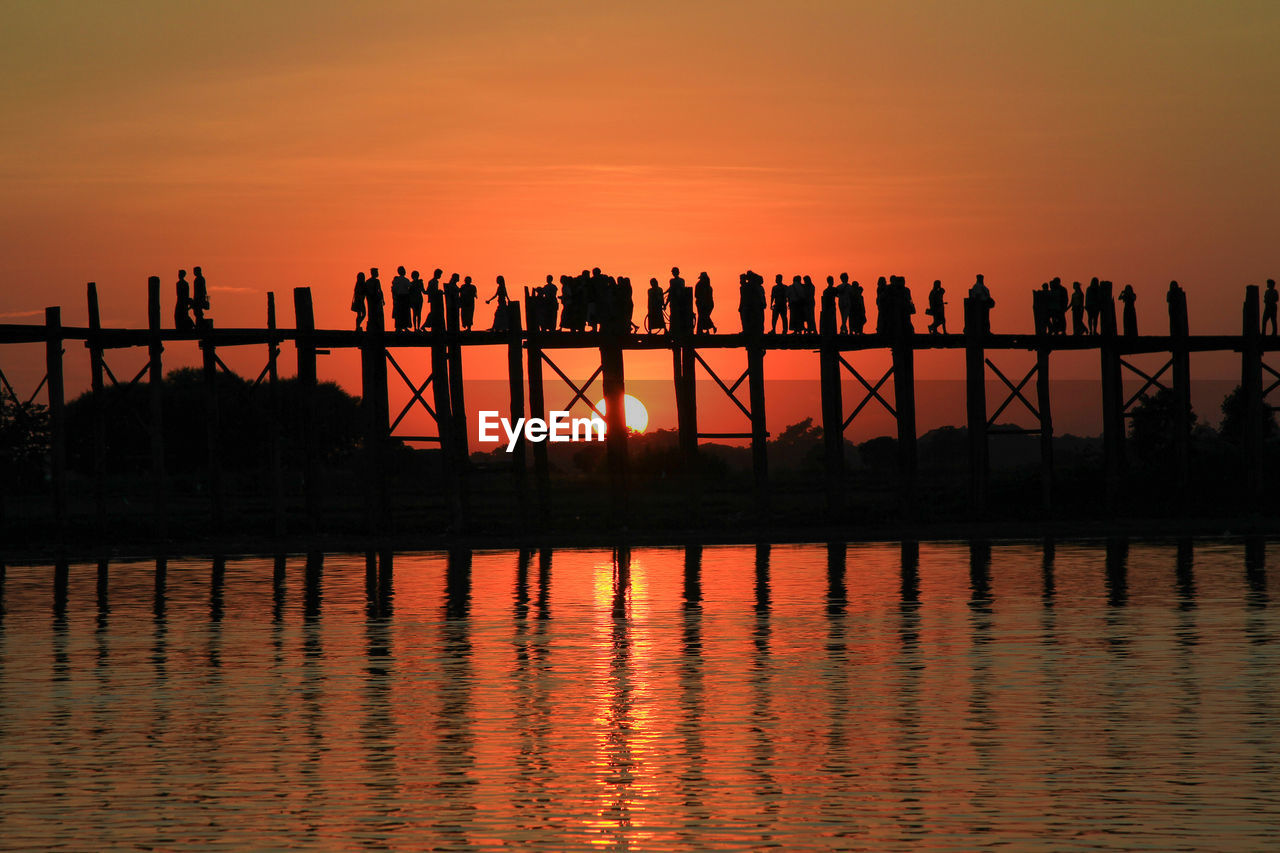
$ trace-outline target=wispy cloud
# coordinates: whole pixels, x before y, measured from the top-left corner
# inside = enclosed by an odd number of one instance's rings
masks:
[[[0,313],[0,319],[17,319],[21,318],[39,316],[43,314],[43,310],[37,309],[35,310]]]
[[[243,293],[254,293],[259,292],[259,289],[250,287],[222,286],[214,285],[209,287],[210,292]]]

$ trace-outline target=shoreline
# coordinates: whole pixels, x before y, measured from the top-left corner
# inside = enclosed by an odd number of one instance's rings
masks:
[[[627,547],[665,547],[843,542],[855,543],[917,541],[1075,541],[1120,538],[1144,540],[1215,539],[1253,537],[1280,538],[1280,518],[1255,516],[1224,518],[1027,521],[939,522],[850,527],[825,525],[773,527],[756,526],[749,530],[699,529],[648,529],[532,534],[393,534],[376,537],[345,535],[293,535],[282,538],[248,535],[96,543],[78,542],[31,545],[10,549],[0,546],[0,565],[38,565],[48,563],[173,558],[252,556],[311,553],[399,552],[465,550],[568,549]]]

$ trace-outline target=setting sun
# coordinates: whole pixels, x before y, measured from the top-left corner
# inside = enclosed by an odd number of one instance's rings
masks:
[[[627,426],[630,431],[640,433],[646,429],[649,420],[649,416],[646,407],[634,396],[626,394],[624,398],[625,416]],[[605,400],[602,399],[596,403],[596,408],[603,417],[607,414]]]

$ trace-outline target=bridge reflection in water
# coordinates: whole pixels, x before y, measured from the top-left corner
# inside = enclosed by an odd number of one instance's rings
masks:
[[[0,813],[6,843],[21,847],[353,847],[358,846],[691,849],[760,847],[970,849],[981,844],[1068,847],[1088,836],[1104,846],[1262,848],[1274,842],[1280,794],[1271,748],[1280,732],[1274,685],[1280,672],[1280,624],[1270,603],[1268,555],[1262,540],[1147,542],[963,542],[305,555],[7,567],[0,599]]]

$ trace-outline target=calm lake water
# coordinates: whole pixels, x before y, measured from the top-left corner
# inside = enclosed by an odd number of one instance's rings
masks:
[[[1276,578],[1261,542],[1110,543],[907,543],[431,553],[183,560],[77,565],[7,567],[0,620],[0,846],[4,848],[315,849],[760,849],[1260,849],[1280,846],[1280,622],[1269,591]]]

